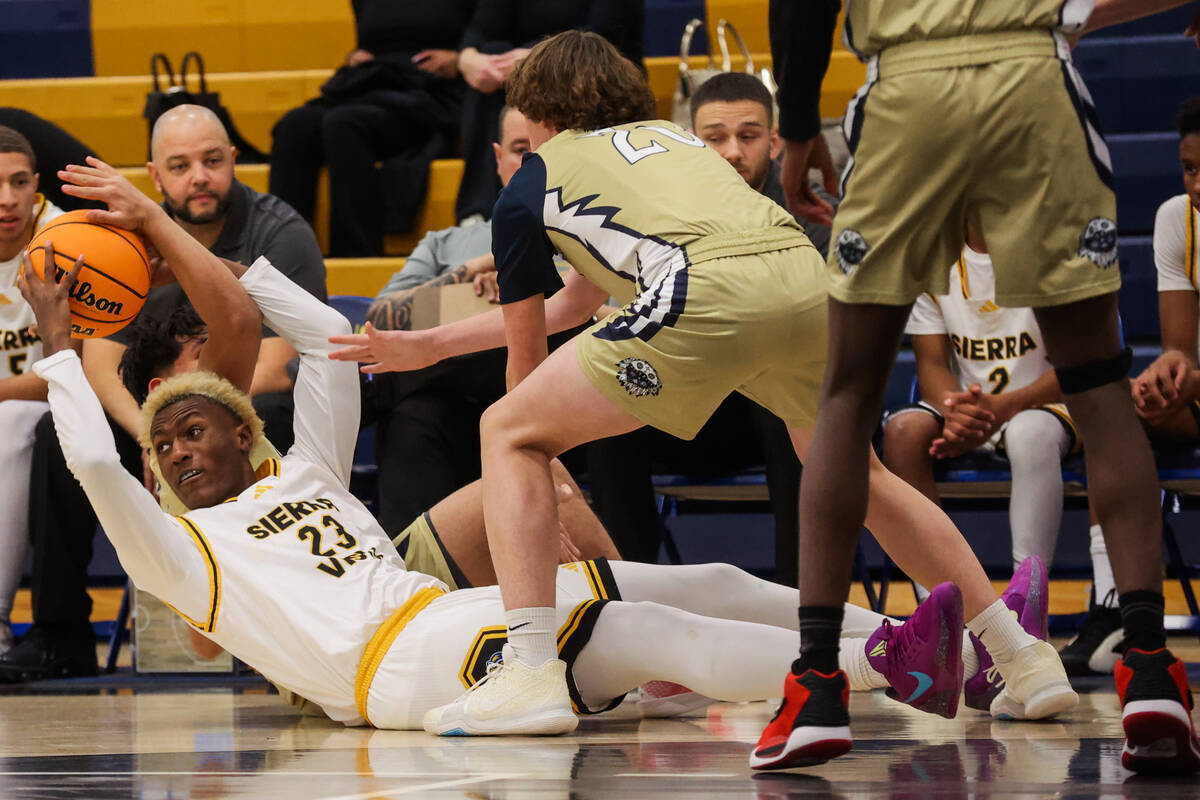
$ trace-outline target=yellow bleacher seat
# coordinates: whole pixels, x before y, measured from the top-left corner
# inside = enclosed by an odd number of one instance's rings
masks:
[[[327,275],[327,290],[329,294],[344,294],[374,297],[395,272],[402,270],[406,260],[402,258],[381,258],[341,259],[330,258],[325,260]]]
[[[714,35],[717,20],[724,18],[732,22],[752,53],[770,52],[769,38],[768,13],[769,0],[706,0],[706,19],[711,21],[710,36]],[[836,50],[845,48],[842,39],[842,25],[844,10],[840,10],[834,36],[833,46]],[[713,53],[719,53],[714,42]]]
[[[865,66],[847,51],[841,50],[833,53],[822,89],[821,117],[840,117],[844,115],[848,102],[865,80]],[[670,120],[678,74],[678,56],[645,58],[650,87],[656,99],[659,116]],[[752,53],[757,68],[769,67],[773,64],[769,53]],[[695,56],[689,59],[689,65],[696,68],[702,67],[707,61],[704,56]],[[744,68],[744,58],[735,55],[732,59],[732,69],[737,70]]]
[[[91,24],[95,75],[102,76],[142,74],[147,70],[151,53],[165,52],[177,68],[185,51],[199,50],[211,72],[233,72],[255,70],[329,69],[339,65],[356,42],[350,2],[323,0],[289,0],[286,4],[267,0],[206,0],[202,3],[162,2],[158,0],[91,0]]]
[[[148,130],[142,115],[146,94],[151,86],[148,75],[117,77],[10,80],[0,82],[0,94],[3,104],[25,109],[58,124],[95,150],[102,158],[116,165],[126,166],[146,163]],[[219,91],[239,130],[249,141],[266,152],[271,146],[270,130],[283,114],[314,96],[317,89],[332,73],[328,70],[296,70],[273,72],[248,72],[213,74],[208,79],[209,89]]]

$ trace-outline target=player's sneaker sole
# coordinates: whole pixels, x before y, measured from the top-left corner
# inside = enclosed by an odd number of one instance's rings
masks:
[[[849,727],[827,727],[803,726],[793,729],[786,742],[774,746],[753,751],[750,757],[750,768],[760,770],[774,770],[814,766],[846,754],[853,745]]]
[[[512,716],[486,721],[473,719],[454,708],[442,707],[427,712],[423,719],[423,727],[427,733],[442,736],[551,735],[561,735],[574,731],[578,724],[578,719],[570,708],[543,708]]]
[[[1145,774],[1174,774],[1200,772],[1200,746],[1193,728],[1190,716],[1184,707],[1178,702],[1162,700],[1146,700],[1127,703],[1123,715],[1123,724],[1126,740],[1122,755],[1122,766],[1129,770]]]
[[[1038,641],[1017,652],[1013,659],[1014,663],[1000,693],[993,699],[990,710],[992,716],[999,719],[1043,719],[1073,708],[1078,704],[1078,696],[1071,686],[1057,652],[1047,642]]]

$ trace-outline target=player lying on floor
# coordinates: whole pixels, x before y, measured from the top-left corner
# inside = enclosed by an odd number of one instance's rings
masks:
[[[530,119],[531,153],[502,193],[493,215],[493,241],[503,308],[427,331],[374,331],[336,339],[349,346],[333,356],[367,362],[366,372],[417,369],[454,355],[507,345],[509,392],[485,413],[481,426],[485,518],[516,658],[525,678],[491,682],[443,710],[432,726],[456,730],[475,708],[501,707],[502,688],[536,681],[545,689],[537,701],[508,705],[515,730],[526,730],[525,719],[541,716],[544,733],[568,731],[574,724],[565,683],[555,677],[553,611],[555,513],[548,461],[567,448],[648,425],[690,439],[729,392],[740,391],[784,420],[801,461],[813,435],[820,387],[828,356],[826,279],[820,256],[791,216],[748,186],[728,163],[693,134],[653,117],[655,101],[643,76],[600,36],[570,30],[540,42],[512,73],[507,100]],[[950,580],[960,587],[979,658],[998,670],[980,670],[968,688],[968,703],[1000,716],[1042,718],[1074,706],[1078,700],[1042,628],[1024,627],[995,592],[969,546],[944,512],[870,456],[868,528],[905,573],[928,586]],[[787,678],[787,693],[814,699],[828,725],[813,726],[813,743],[825,742],[817,728],[830,728],[828,740],[847,746],[842,676],[831,666],[837,648],[830,646],[828,667]],[[630,303],[547,356],[546,334],[579,325],[613,293]],[[958,699],[957,685],[933,688],[921,701],[947,708]],[[544,299],[560,282],[551,257],[557,249],[573,267],[557,292]],[[836,631],[841,611],[825,609],[829,631]],[[850,578],[849,561],[829,568]]]
[[[377,521],[347,489],[360,409],[353,365],[328,360],[328,337],[350,330],[344,318],[303,291],[261,258],[239,280],[273,327],[302,354],[296,385],[296,443],[286,457],[252,468],[248,455],[263,433],[246,395],[212,373],[192,372],[172,377],[151,392],[143,408],[146,440],[168,486],[191,511],[179,517],[164,513],[141,484],[122,467],[78,358],[69,347],[68,289],[79,267],[62,281],[20,280],[21,289],[35,310],[47,354],[34,368],[48,381],[56,428],[74,474],[85,489],[132,580],[174,607],[189,623],[269,678],[317,704],[335,721],[401,728],[418,728],[423,714],[485,677],[504,643],[503,609],[496,586],[450,592],[437,578],[407,570]],[[654,678],[678,682],[719,700],[748,700],[769,697],[794,653],[796,593],[725,565],[664,567],[602,560],[566,564],[558,573],[560,642],[579,709],[607,709],[627,690]],[[955,586],[938,587],[931,604],[902,628],[884,619],[872,636],[871,650],[908,652],[910,668],[933,670],[938,640],[962,648],[961,627],[942,631],[943,610],[962,605]],[[863,641],[845,648],[844,667],[864,689],[889,683],[870,664],[889,670],[892,659],[882,653],[869,661]],[[892,669],[901,697],[913,695],[914,678]],[[851,626],[883,619],[859,609]],[[140,221],[104,216],[138,229]]]

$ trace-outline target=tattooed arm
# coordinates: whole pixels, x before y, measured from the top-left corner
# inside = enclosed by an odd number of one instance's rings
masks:
[[[378,297],[369,308],[366,318],[379,330],[409,330],[411,326],[412,303],[415,293],[421,289],[432,287],[471,282],[478,275],[494,270],[494,261],[490,252],[434,277],[418,286],[391,292]]]

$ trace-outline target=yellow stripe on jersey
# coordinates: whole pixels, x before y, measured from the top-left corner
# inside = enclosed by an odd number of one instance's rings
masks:
[[[964,299],[968,299],[970,298],[967,274],[967,270],[964,257],[961,253],[958,260],[958,268],[962,293]]]
[[[1187,240],[1186,253],[1187,275],[1190,282],[1196,287],[1196,220],[1197,211],[1192,205],[1189,198],[1187,206]]]
[[[601,577],[594,561],[586,561],[582,563],[588,582],[593,594],[596,599],[610,599]]]
[[[218,614],[220,601],[220,570],[210,546],[202,531],[189,519],[183,516],[176,517],[187,529],[205,561],[208,570],[210,589],[210,611],[206,622],[200,622],[193,620],[181,612],[174,608],[185,620],[203,631],[210,632],[214,630]]]
[[[34,198],[35,210],[32,221],[30,230],[36,231],[39,227],[40,222],[49,205],[46,198],[40,193],[36,193]]]
[[[557,633],[556,640],[557,648],[561,651],[563,645],[577,630],[584,614],[590,606],[597,602],[596,600],[588,600],[582,602],[576,606],[568,616],[566,621]]]
[[[418,591],[386,619],[380,626],[367,644],[359,664],[355,681],[355,699],[358,712],[363,720],[371,724],[367,714],[367,702],[372,682],[379,667],[395,639],[416,615],[445,592],[435,587],[428,587]]]

